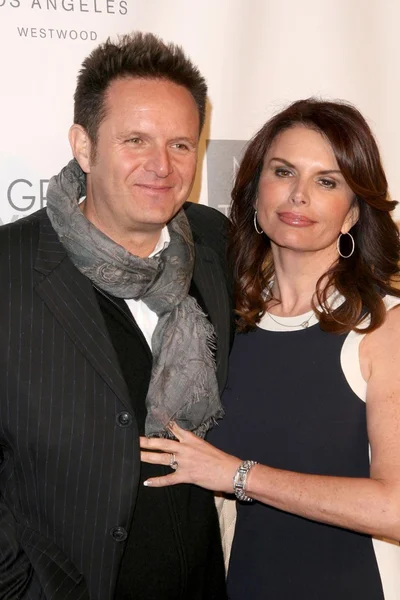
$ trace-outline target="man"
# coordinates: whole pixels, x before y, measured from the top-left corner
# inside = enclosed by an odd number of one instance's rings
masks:
[[[137,599],[142,600],[207,600],[225,598],[223,563],[213,495],[192,485],[160,490],[143,487],[144,479],[179,467],[171,456],[171,468],[140,464],[139,434],[168,436],[171,419],[202,436],[222,413],[218,393],[225,381],[231,324],[231,296],[225,254],[226,218],[210,208],[187,203],[196,170],[198,142],[205,112],[206,86],[203,77],[177,46],[167,45],[151,34],[137,34],[100,45],[83,63],[75,94],[75,115],[69,138],[75,159],[49,183],[47,208],[0,230],[1,315],[0,346],[2,382],[0,412],[0,597],[4,600],[26,599],[81,600]]]

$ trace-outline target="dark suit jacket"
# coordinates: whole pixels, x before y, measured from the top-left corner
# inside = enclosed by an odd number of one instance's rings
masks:
[[[121,413],[132,412],[131,401],[91,283],[72,265],[45,212],[41,210],[26,218],[0,228],[0,394],[0,599],[107,600],[112,599],[124,545],[124,532],[131,521],[137,491],[140,462],[137,426],[134,419],[121,418]],[[218,379],[221,389],[225,381],[229,343],[232,330],[230,280],[225,255],[226,219],[215,210],[187,203],[185,209],[191,225],[196,248],[194,278],[216,330],[218,340],[217,359]]]

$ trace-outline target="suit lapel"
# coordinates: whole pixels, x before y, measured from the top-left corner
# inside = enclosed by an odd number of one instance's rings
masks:
[[[43,213],[40,224],[40,231],[38,251],[35,264],[35,270],[43,275],[35,287],[35,290],[82,353],[122,402],[129,408],[131,404],[127,387],[120,370],[117,357],[108,335],[100,309],[92,286],[86,277],[77,270],[69,259],[53,228],[46,214]]]
[[[101,311],[91,284],[73,265],[51,224],[44,210],[41,216],[39,242],[35,265],[35,270],[42,275],[35,287],[36,291],[82,353],[125,405],[128,409],[131,404],[128,389],[121,373],[117,357],[107,332]],[[195,242],[196,257],[193,277],[206,306],[217,335],[217,348],[216,357],[218,382],[221,392],[226,379],[229,348],[231,309],[225,283],[225,275],[214,251],[200,242]]]
[[[199,243],[195,243],[196,257],[193,278],[207,308],[208,313],[214,326],[217,337],[217,350],[216,354],[217,372],[217,377],[220,390],[221,392],[226,381],[227,371],[230,336],[230,331],[231,309],[225,283],[226,279],[217,256],[212,249]]]

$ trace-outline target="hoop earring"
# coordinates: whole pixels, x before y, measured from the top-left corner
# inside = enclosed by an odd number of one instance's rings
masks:
[[[338,252],[341,257],[346,259],[350,258],[353,254],[355,249],[355,242],[353,237],[351,233],[347,232],[349,233],[344,234],[340,233],[339,237],[337,239],[337,248]],[[352,244],[352,248],[349,254],[345,255],[341,252],[340,247],[340,241],[343,235],[348,235],[350,238]]]
[[[257,222],[257,209],[255,209],[253,223],[254,221],[254,226],[256,233],[260,235],[264,233],[262,229],[260,230],[258,229]]]

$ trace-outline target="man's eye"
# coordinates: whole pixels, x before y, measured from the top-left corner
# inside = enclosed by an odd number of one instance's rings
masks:
[[[132,138],[131,137],[128,141],[129,143],[136,144],[140,144],[142,140],[140,138],[136,137]]]
[[[183,150],[187,150],[188,148],[188,146],[186,144],[182,143],[175,143],[173,146],[178,149]]]

